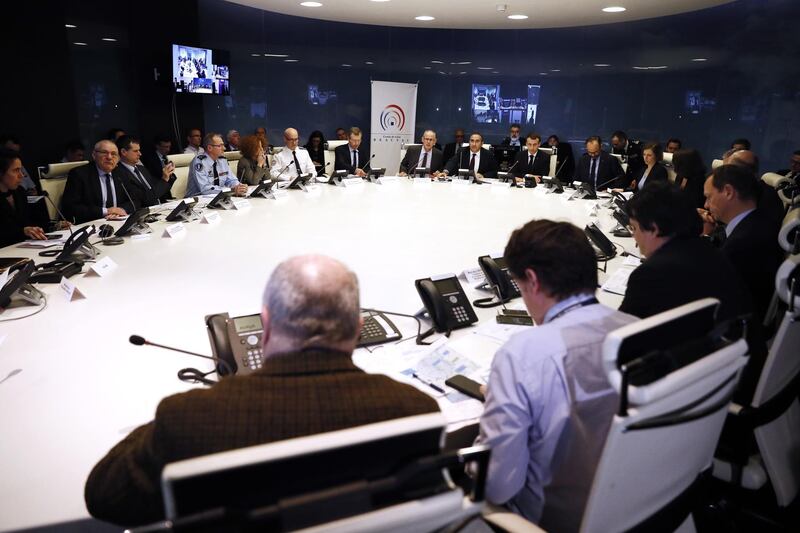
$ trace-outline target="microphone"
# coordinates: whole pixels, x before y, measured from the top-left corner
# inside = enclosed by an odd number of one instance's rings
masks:
[[[608,180],[601,184],[602,185],[597,186],[594,188],[595,192],[599,189],[608,184],[613,182],[617,180],[617,178],[616,177]]]
[[[131,204],[132,209],[135,213],[136,207],[136,206],[123,182],[123,181],[122,177],[119,181],[119,182],[123,189],[127,197]],[[134,215],[133,214],[133,212],[127,214],[130,216]]]
[[[50,199],[48,191],[43,190],[42,195],[50,204],[54,209],[60,217],[62,221],[68,224],[67,228],[72,236],[73,233],[71,225],[55,203]]]
[[[367,162],[367,163],[361,166],[361,170],[365,170],[367,166],[371,166],[371,162],[374,158],[377,155],[373,153]]]
[[[565,165],[567,160],[567,158],[565,157],[560,167],[558,168],[557,169],[554,177],[558,178],[558,175]]]
[[[294,161],[290,161],[278,174],[278,175],[273,178],[274,179],[272,180],[277,182],[279,177],[294,163]]]
[[[149,341],[143,337],[138,335],[132,335],[128,338],[130,343],[138,346],[147,345],[181,353],[198,357],[211,360],[215,362],[216,366],[222,366],[228,375],[233,375],[234,373],[227,361],[219,358],[185,350],[160,344]]]

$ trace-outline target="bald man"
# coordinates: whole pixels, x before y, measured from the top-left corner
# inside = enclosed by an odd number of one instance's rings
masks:
[[[762,180],[758,179],[759,171],[759,160],[756,154],[750,150],[730,150],[725,156],[723,163],[735,165],[743,167],[750,171],[757,180],[758,184],[758,208],[766,214],[775,224],[780,225],[785,214],[785,210],[783,202],[778,195],[777,190]]]
[[[194,390],[165,398],[158,406],[154,421],[138,428],[117,445],[95,466],[86,483],[85,494],[87,508],[93,516],[123,526],[151,523],[164,518],[160,481],[161,471],[166,464],[196,456],[437,411],[437,402],[411,386],[399,383],[383,375],[365,373],[353,364],[351,357],[361,330],[359,291],[356,275],[340,262],[326,256],[310,255],[291,258],[277,266],[265,287],[261,312],[263,367],[250,374],[226,378],[211,388]]]
[[[297,130],[293,128],[287,128],[284,132],[284,138],[285,146],[281,151],[273,156],[273,161],[270,171],[270,175],[274,181],[289,181],[302,174],[310,173],[313,177],[317,175],[317,171],[307,150],[303,147],[299,147],[299,134]]]

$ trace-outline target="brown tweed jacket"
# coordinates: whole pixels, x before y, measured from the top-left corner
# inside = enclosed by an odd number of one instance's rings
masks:
[[[85,499],[88,510],[96,518],[127,526],[147,524],[164,518],[160,481],[161,472],[166,463],[227,450],[325,432],[439,410],[436,401],[414,388],[381,375],[367,374],[353,365],[350,353],[310,350],[268,358],[262,369],[250,375],[226,378],[211,388],[194,390],[168,397],[160,402],[153,421],[136,429],[110,451],[92,470],[85,486]]]

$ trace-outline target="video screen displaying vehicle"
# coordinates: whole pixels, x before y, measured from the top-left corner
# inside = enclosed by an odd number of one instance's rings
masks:
[[[230,66],[229,53],[224,51],[173,44],[172,48],[173,86],[175,91],[181,93],[230,95]]]
[[[308,100],[309,104],[323,106],[329,103],[337,100],[337,94],[335,90],[320,90],[318,85],[308,84]]]
[[[473,121],[480,124],[505,124],[509,125],[515,123],[531,125],[536,123],[541,85],[528,85],[525,94],[515,94],[511,91],[507,94],[503,93],[501,85],[497,84],[472,84],[472,100],[471,104]]]

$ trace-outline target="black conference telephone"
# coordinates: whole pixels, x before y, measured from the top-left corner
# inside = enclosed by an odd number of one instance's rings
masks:
[[[205,317],[209,339],[214,357],[226,363],[232,369],[235,374],[242,375],[251,373],[261,368],[263,364],[262,337],[263,325],[259,314],[249,315],[231,318],[228,313],[211,314]],[[217,365],[218,374],[222,377],[229,374],[223,365]]]
[[[614,245],[593,222],[585,227],[584,231],[590,241],[600,252],[598,255],[598,260],[607,260],[613,258],[616,254],[616,249]]]
[[[304,173],[297,176],[291,180],[287,188],[290,189],[297,189],[306,190],[306,186],[313,176],[311,173]]]
[[[367,178],[371,183],[377,183],[380,178],[385,175],[387,169],[383,168],[373,168],[371,167],[368,173]]]
[[[388,319],[384,313],[371,310],[363,309],[360,316],[363,320],[363,324],[357,344],[358,347],[369,346],[393,341],[401,339],[402,335],[395,325]]]
[[[249,198],[257,198],[259,197],[264,198],[268,198],[271,193],[271,190],[274,185],[274,182],[270,180],[264,180],[259,183],[249,196]]]
[[[213,209],[221,209],[228,210],[233,208],[233,204],[231,198],[234,193],[229,190],[227,191],[221,191],[208,203],[206,207]]]
[[[89,237],[96,232],[95,226],[91,225],[79,229],[73,232],[60,250],[55,251],[47,250],[40,252],[39,255],[45,257],[56,257],[56,261],[66,261],[85,258],[94,259],[99,251],[89,242]]]
[[[449,332],[456,329],[467,327],[478,321],[477,317],[460,283],[454,274],[439,275],[416,280],[415,285],[425,308],[433,323],[434,329],[438,332]]]
[[[80,261],[73,261],[69,260],[65,261],[59,260],[37,265],[35,271],[30,275],[28,283],[46,283],[53,284],[60,283],[62,278],[69,278],[81,272],[84,263]]]
[[[478,262],[488,282],[492,286],[497,287],[498,295],[504,302],[520,296],[519,288],[516,283],[511,277],[505,259],[500,255],[486,255],[478,258]]]
[[[21,302],[32,305],[40,305],[43,299],[43,294],[37,289],[28,284],[28,280],[35,267],[33,260],[28,260],[16,263],[8,269],[10,278],[6,282],[0,289],[0,309],[6,308],[13,302]],[[17,271],[12,277],[10,273]]]
[[[172,222],[181,221],[181,220],[187,222],[192,219],[192,203],[187,203],[186,201],[182,201],[166,216],[166,221]]]
[[[120,237],[130,235],[138,235],[153,232],[144,220],[150,215],[150,210],[147,206],[136,211],[126,219],[122,226],[115,232],[115,236]]]

